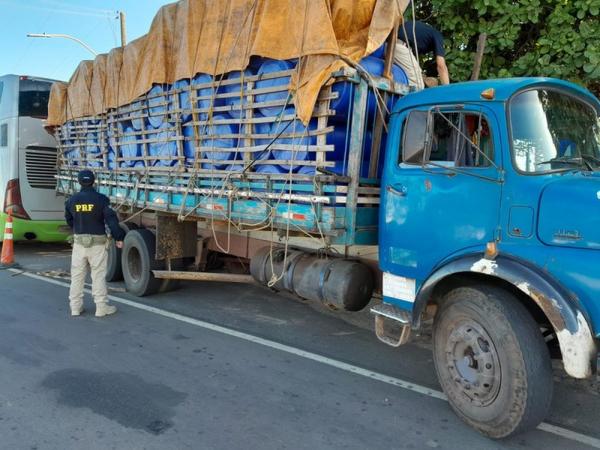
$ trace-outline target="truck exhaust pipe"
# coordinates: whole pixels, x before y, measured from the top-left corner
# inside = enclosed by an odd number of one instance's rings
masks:
[[[323,257],[293,249],[288,249],[286,257],[284,248],[276,248],[264,247],[259,250],[251,260],[250,265],[250,273],[259,284],[269,285],[275,289],[291,292],[302,298],[321,302],[336,309],[343,309],[347,311],[358,311],[363,309],[371,300],[374,288],[374,278],[371,269],[360,262],[341,258]]]

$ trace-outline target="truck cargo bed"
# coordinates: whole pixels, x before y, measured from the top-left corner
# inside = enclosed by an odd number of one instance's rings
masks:
[[[182,110],[177,104],[160,112],[173,130],[171,134],[157,136],[157,130],[146,129],[148,117],[140,116],[130,105],[110,111],[103,117],[86,118],[70,122],[56,130],[59,149],[58,191],[68,195],[76,191],[76,173],[84,167],[95,171],[99,191],[107,195],[115,207],[177,214],[180,220],[232,221],[236,230],[285,230],[288,234],[296,232],[323,238],[332,245],[376,245],[379,193],[378,168],[382,162],[385,133],[381,125],[383,118],[379,113],[368,117],[377,92],[389,104],[407,88],[381,78],[363,79],[353,68],[335,73],[335,83],[346,83],[350,93],[348,113],[340,119],[330,105],[339,95],[328,86],[321,92],[314,116],[314,128],[305,130],[303,137],[315,136],[301,145],[282,143],[299,136],[285,129],[277,133],[257,134],[253,128],[268,122],[272,127],[293,117],[284,115],[269,117],[257,114],[256,109],[266,104],[251,100],[257,93],[252,87],[258,78],[249,76],[242,87],[243,97],[250,101],[229,107],[243,109],[241,118],[210,122],[210,116],[199,119],[205,111],[194,96],[198,89],[218,88],[218,81],[190,89],[190,111]],[[241,128],[234,138],[238,140],[234,151],[239,154],[223,169],[222,161],[208,156],[212,152],[225,149],[202,145],[209,139],[216,140],[230,139],[231,135],[220,132],[215,125],[237,123]],[[335,146],[326,143],[336,129],[345,132],[343,164],[329,160]],[[255,152],[281,150],[291,152],[292,160],[258,159]],[[134,113],[146,126],[133,133],[121,133],[123,123],[130,123]],[[132,157],[124,156],[120,147],[128,144],[133,135],[142,153]],[[136,103],[152,105],[137,112],[151,114],[161,105],[151,96]],[[289,165],[289,170],[272,173],[260,172],[260,165]],[[159,143],[174,146],[166,155],[151,153],[151,145]],[[177,102],[182,89],[170,89],[161,95]],[[182,126],[194,126],[194,136],[184,136]],[[268,88],[270,92],[288,92],[289,85]],[[297,160],[295,152],[308,152],[314,157]],[[184,124],[179,117],[187,111],[194,119]],[[230,98],[230,93],[214,94],[213,105],[221,98]],[[289,71],[269,75],[289,78]],[[193,158],[183,150],[193,148]],[[163,158],[168,160],[168,164],[160,163]],[[132,158],[140,163],[130,164]]]

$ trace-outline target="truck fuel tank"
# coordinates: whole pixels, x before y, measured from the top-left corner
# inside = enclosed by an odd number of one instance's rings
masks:
[[[254,279],[258,282],[276,289],[291,292],[302,298],[318,301],[335,308],[350,311],[358,311],[364,308],[371,300],[374,288],[374,276],[370,268],[357,261],[339,258],[321,256],[294,249],[287,249],[287,255],[284,248],[277,247],[272,249],[268,246],[259,250],[250,262],[250,271]]]

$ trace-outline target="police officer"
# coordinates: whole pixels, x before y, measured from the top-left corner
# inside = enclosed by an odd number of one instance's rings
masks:
[[[78,181],[81,186],[81,190],[70,198],[65,205],[65,217],[74,234],[74,239],[71,268],[71,283],[69,296],[71,316],[79,316],[83,311],[83,291],[88,263],[91,269],[92,287],[92,292],[96,306],[95,317],[101,317],[116,313],[116,307],[108,304],[106,280],[108,239],[105,224],[109,227],[118,248],[122,248],[125,232],[120,228],[116,212],[110,208],[108,197],[97,192],[94,187],[95,178],[93,173],[89,170],[81,170],[78,175]]]

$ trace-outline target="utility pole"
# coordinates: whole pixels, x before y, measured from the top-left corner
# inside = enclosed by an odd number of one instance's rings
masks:
[[[479,78],[482,63],[486,44],[487,34],[485,33],[481,33],[478,40],[477,48],[474,61],[474,66],[473,71],[471,76],[471,80],[478,80]]]
[[[121,32],[121,46],[123,47],[127,44],[126,25],[126,16],[124,12],[123,11],[119,11],[120,26]]]

